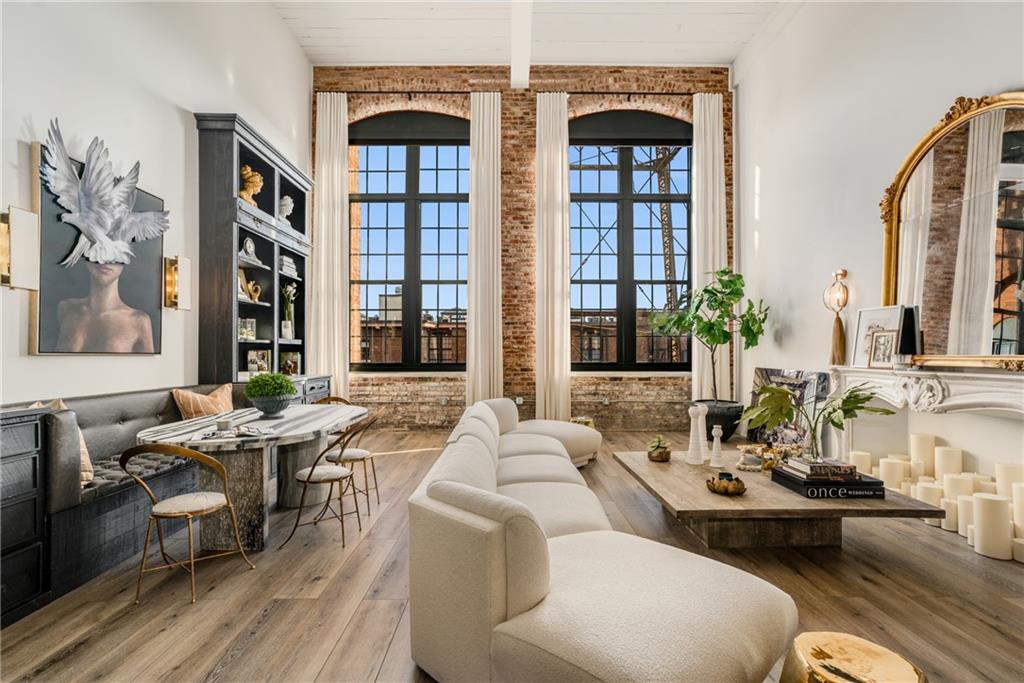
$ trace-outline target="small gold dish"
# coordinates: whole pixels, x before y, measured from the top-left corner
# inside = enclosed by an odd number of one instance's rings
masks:
[[[741,479],[735,478],[728,480],[713,478],[709,478],[706,482],[707,488],[712,492],[720,495],[733,496],[738,496],[744,494],[746,490],[745,485]]]

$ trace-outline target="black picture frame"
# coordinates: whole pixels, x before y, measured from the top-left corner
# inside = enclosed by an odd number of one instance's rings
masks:
[[[163,266],[164,236],[130,244],[134,254],[131,263],[125,265],[117,278],[119,299],[129,308],[148,317],[152,340],[152,350],[67,349],[61,339],[60,311],[64,302],[81,301],[89,296],[92,274],[85,258],[66,268],[60,264],[71,251],[80,233],[74,226],[61,221],[61,215],[66,212],[39,173],[40,261],[39,291],[33,296],[33,324],[31,350],[35,355],[78,355],[153,356],[162,354]],[[138,187],[134,211],[164,211],[163,199]],[[37,154],[33,155],[37,174],[45,146],[39,145]],[[83,163],[72,159],[77,171],[81,172]],[[145,325],[144,319],[134,316],[136,325]]]

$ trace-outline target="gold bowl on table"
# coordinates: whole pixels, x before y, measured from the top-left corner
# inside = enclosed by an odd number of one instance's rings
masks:
[[[731,479],[726,479],[710,478],[706,481],[707,487],[711,492],[721,495],[732,496],[738,496],[743,494],[746,490],[745,483],[740,479],[735,477]]]

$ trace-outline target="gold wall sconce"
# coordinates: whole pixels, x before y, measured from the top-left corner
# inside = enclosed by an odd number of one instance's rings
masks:
[[[191,310],[191,261],[186,257],[180,256],[164,257],[164,307],[180,310]]]
[[[40,275],[40,224],[38,214],[11,206],[6,213],[0,214],[0,284],[15,289],[38,291]]]
[[[823,302],[826,308],[835,314],[833,327],[830,364],[835,365],[844,365],[846,361],[846,336],[843,322],[840,313],[847,305],[849,298],[848,287],[844,281],[847,276],[847,270],[842,268],[833,273],[833,282],[826,287],[823,293]]]

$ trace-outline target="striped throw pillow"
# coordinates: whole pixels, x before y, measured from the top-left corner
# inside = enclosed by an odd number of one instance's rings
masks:
[[[208,394],[203,394],[181,389],[173,389],[172,394],[182,416],[186,420],[200,417],[217,415],[233,410],[232,395],[232,384],[224,384]]]

